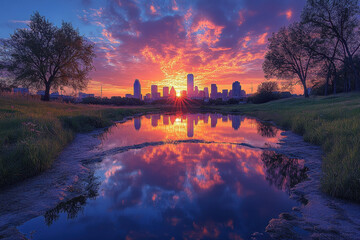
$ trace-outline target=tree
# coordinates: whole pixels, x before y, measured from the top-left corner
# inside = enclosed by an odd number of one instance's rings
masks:
[[[354,63],[354,57],[360,46],[359,38],[360,34],[359,23],[359,17],[360,9],[358,4],[359,0],[308,0],[302,14],[302,21],[305,23],[309,23],[313,28],[317,28],[320,33],[321,31],[322,38],[327,39],[334,39],[340,43],[342,50],[342,58],[337,58],[343,62],[347,61],[351,70],[355,78],[355,87],[357,91],[360,91],[360,79],[359,72]]]
[[[38,88],[45,88],[44,100],[48,101],[51,88],[56,89],[60,87],[71,87],[76,90],[80,90],[86,87],[89,79],[88,74],[93,68],[92,62],[94,55],[94,48],[93,44],[89,42],[74,29],[70,23],[63,22],[60,28],[56,27],[37,12],[30,19],[30,23],[27,29],[17,29],[10,39],[4,41],[5,46],[0,57],[0,65],[1,69],[5,69],[15,77],[15,83],[30,87],[31,86]]]
[[[270,92],[268,93],[274,92],[279,90],[279,88],[277,82],[269,81],[271,82],[264,82],[259,85],[257,91],[258,93],[265,92]]]
[[[275,77],[275,78],[287,80],[292,80],[297,78],[302,85],[304,90],[304,96],[308,98],[307,84],[307,80],[311,69],[311,65],[315,59],[315,55],[313,50],[313,46],[316,42],[311,35],[310,31],[307,26],[299,23],[295,23],[289,26],[281,28],[278,33],[273,33],[272,37],[269,40],[269,49],[265,56],[265,60],[263,66],[263,70],[267,79]]]

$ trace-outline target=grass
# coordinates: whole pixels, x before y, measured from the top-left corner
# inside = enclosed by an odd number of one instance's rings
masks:
[[[81,132],[87,132],[99,128],[110,126],[114,120],[120,120],[127,116],[146,112],[159,110],[155,107],[137,107],[121,108],[85,105],[80,105],[51,102],[47,103],[30,97],[9,96],[0,96],[0,187],[5,187],[9,185],[35,175],[49,168],[58,155],[68,143],[72,141],[76,133]]]
[[[313,144],[320,145],[324,152],[322,164],[323,174],[321,185],[323,191],[332,196],[350,200],[360,202],[360,94],[349,94],[347,95],[341,95],[325,97],[317,97],[308,99],[298,98],[280,100],[258,105],[252,104],[205,108],[202,110],[210,110],[220,112],[236,112],[254,116],[264,120],[272,121],[284,128],[303,136],[304,140]]]

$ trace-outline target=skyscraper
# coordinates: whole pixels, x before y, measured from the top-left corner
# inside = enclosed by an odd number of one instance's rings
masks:
[[[192,96],[197,98],[199,93],[198,86],[195,86],[194,96]]]
[[[164,98],[168,98],[169,96],[169,87],[163,87],[163,96]]]
[[[205,87],[204,90],[204,94],[206,99],[210,98],[209,97],[209,92],[208,87]]]
[[[227,100],[228,96],[228,90],[226,89],[222,91],[222,100],[225,101]]]
[[[154,99],[152,100],[157,99],[158,93],[158,86],[156,85],[151,85],[151,98]]]
[[[232,84],[232,98],[240,98],[241,96],[241,87],[240,82],[236,81]]]
[[[217,85],[215,84],[211,84],[211,93],[210,98],[212,99],[216,99],[217,97],[217,93],[218,93],[217,89]]]
[[[192,74],[188,74],[187,77],[187,93],[188,97],[192,97],[193,96],[194,88],[194,75]]]
[[[140,83],[138,79],[136,79],[134,83],[134,98],[142,100],[141,99],[141,87]]]
[[[170,96],[171,98],[175,98],[176,96],[176,92],[173,86],[170,91]]]

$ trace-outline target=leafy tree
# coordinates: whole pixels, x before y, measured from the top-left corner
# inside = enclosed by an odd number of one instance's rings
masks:
[[[259,85],[257,91],[258,93],[265,92],[271,92],[269,93],[274,92],[279,90],[279,88],[277,82],[269,81],[271,82],[264,82]]]
[[[293,80],[297,78],[302,85],[304,90],[304,96],[308,98],[307,85],[307,80],[312,66],[311,65],[315,59],[314,47],[313,46],[316,42],[307,26],[299,23],[295,23],[289,26],[281,28],[278,32],[273,34],[269,41],[270,42],[263,66],[263,70],[267,79],[275,77],[275,78],[287,80]]]
[[[302,21],[305,23],[309,23],[313,28],[317,28],[323,39],[334,40],[339,42],[341,46],[341,56],[335,57],[343,62],[348,62],[350,68],[355,78],[355,86],[356,90],[360,91],[360,79],[359,72],[354,63],[354,55],[358,52],[360,45],[359,16],[360,10],[358,0],[308,0],[302,14]]]
[[[26,86],[45,89],[45,93],[44,100],[48,101],[51,88],[55,89],[65,86],[80,90],[86,87],[89,79],[88,75],[89,71],[93,69],[92,61],[94,56],[94,46],[89,42],[74,29],[70,23],[63,22],[60,28],[55,26],[37,12],[31,17],[31,21],[28,29],[17,29],[10,39],[4,41],[4,47],[0,56],[0,65],[2,69],[5,69],[15,77],[15,83]]]

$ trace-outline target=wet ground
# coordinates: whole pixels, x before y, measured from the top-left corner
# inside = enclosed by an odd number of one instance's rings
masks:
[[[272,239],[359,239],[360,206],[326,197],[319,190],[319,182],[321,175],[321,152],[319,148],[304,143],[299,136],[281,130],[272,125],[239,115],[197,114],[163,115],[154,114],[135,118],[109,128],[105,133],[97,132],[78,136],[59,158],[51,169],[43,174],[0,193],[0,237],[19,239],[100,239]]]

